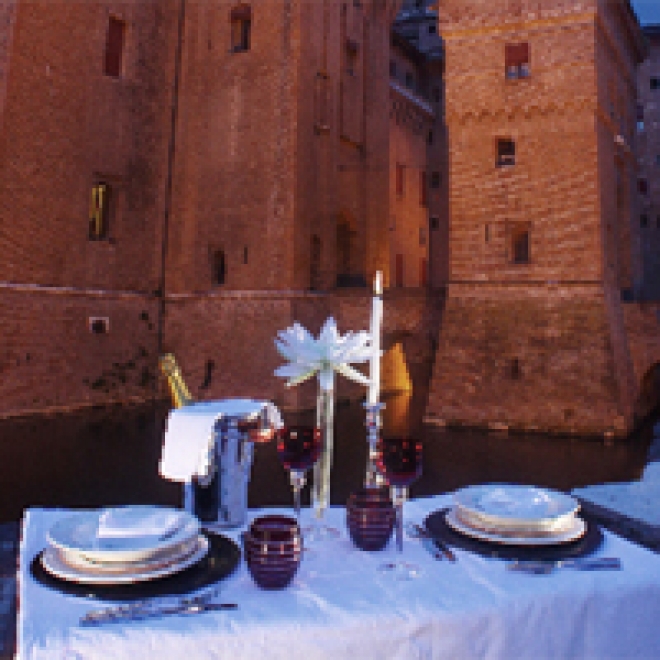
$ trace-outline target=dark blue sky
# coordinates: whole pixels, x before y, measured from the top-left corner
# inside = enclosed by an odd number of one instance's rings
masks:
[[[660,0],[631,0],[631,3],[636,12],[641,24],[643,25],[648,24],[660,24]]]

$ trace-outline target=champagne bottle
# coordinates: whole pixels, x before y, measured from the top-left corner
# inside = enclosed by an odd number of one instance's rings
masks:
[[[166,377],[173,404],[175,408],[179,408],[195,402],[195,400],[191,394],[184,380],[177,362],[173,354],[169,353],[160,357],[159,362],[161,370]]]
[[[216,520],[218,512],[219,498],[219,475],[214,438],[213,447],[209,447],[210,456],[208,474],[202,477],[193,475],[192,482],[192,513],[205,523]],[[159,364],[162,372],[166,377],[172,401],[175,408],[180,408],[196,402],[185,382],[177,362],[173,354],[169,353],[160,357]]]

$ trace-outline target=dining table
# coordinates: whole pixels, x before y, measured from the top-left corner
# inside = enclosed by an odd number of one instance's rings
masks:
[[[217,602],[236,604],[233,609],[183,613],[87,626],[80,620],[93,609],[114,604],[85,595],[66,593],[36,579],[30,567],[47,543],[47,533],[57,521],[73,512],[69,509],[29,508],[23,517],[18,574],[19,584],[17,650],[19,660],[104,660],[333,659],[389,659],[506,660],[581,659],[606,660],[612,658],[650,660],[660,657],[660,556],[605,529],[592,557],[614,557],[621,561],[621,570],[578,571],[565,566],[541,575],[512,570],[504,558],[453,546],[456,562],[431,551],[421,538],[404,537],[403,557],[418,567],[418,576],[408,580],[398,580],[378,567],[396,559],[398,551],[393,539],[383,550],[370,552],[357,549],[347,531],[345,508],[333,506],[325,511],[324,522],[341,530],[339,536],[316,540],[304,554],[298,571],[288,588],[266,591],[255,584],[242,558],[232,573],[218,582]],[[404,507],[405,520],[423,525],[427,516],[452,505],[451,493],[409,500]],[[269,513],[293,514],[289,508],[249,509],[248,520]],[[245,526],[221,532],[239,546]],[[312,509],[302,509],[302,526],[313,521]]]

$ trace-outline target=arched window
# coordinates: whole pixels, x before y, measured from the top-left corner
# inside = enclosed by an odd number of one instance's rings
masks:
[[[231,51],[236,53],[250,50],[250,37],[252,17],[251,9],[250,5],[242,4],[233,8],[230,14],[231,36]]]

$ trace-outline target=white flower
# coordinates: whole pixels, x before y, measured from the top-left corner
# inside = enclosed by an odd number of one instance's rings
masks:
[[[372,352],[370,344],[372,338],[368,332],[362,331],[355,333],[349,332],[342,336],[338,331],[334,318],[329,317],[316,340],[299,322],[279,333],[275,343],[278,351],[289,363],[278,368],[274,374],[280,377],[288,378],[287,387],[298,385],[318,373],[321,390],[333,389],[334,371],[367,387],[371,381],[360,372],[350,366],[349,363],[363,363],[370,360]]]

